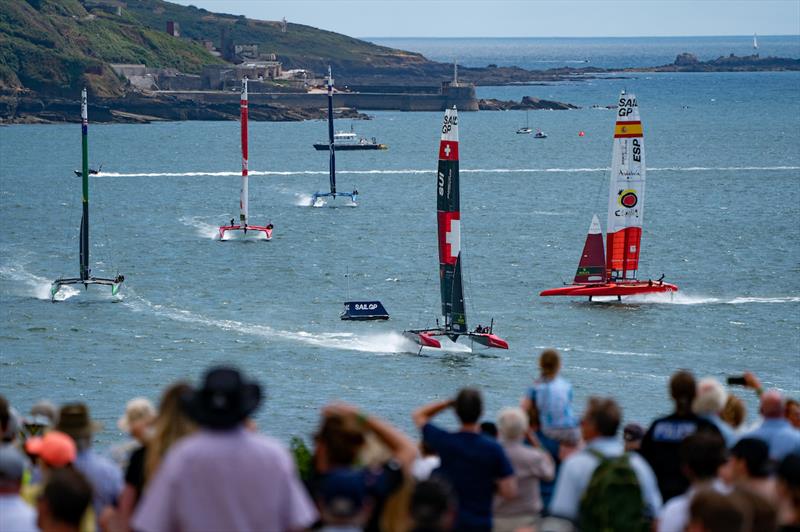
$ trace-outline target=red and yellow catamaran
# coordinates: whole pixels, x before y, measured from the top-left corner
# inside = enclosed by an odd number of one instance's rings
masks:
[[[598,217],[594,215],[573,283],[562,287],[541,291],[540,296],[588,296],[590,300],[595,296],[616,296],[619,300],[623,296],[651,293],[675,292],[679,288],[672,284],[663,282],[663,275],[657,280],[642,281],[637,278],[641,243],[646,170],[642,127],[636,96],[623,91],[619,98],[614,137],[608,207],[606,244],[604,249],[601,229]]]

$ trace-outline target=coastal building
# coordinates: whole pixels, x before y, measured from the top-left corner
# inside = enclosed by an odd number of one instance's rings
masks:
[[[174,37],[180,37],[180,30],[179,23],[175,21],[169,20],[166,23],[166,33]]]

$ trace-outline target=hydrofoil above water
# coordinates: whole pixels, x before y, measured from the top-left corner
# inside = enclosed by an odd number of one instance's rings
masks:
[[[242,240],[271,240],[272,236],[273,224],[253,225],[248,223],[249,200],[248,179],[248,97],[247,78],[243,78],[240,103],[240,118],[242,165],[242,173],[240,195],[240,209],[239,224],[235,223],[235,219],[231,219],[230,224],[219,227],[219,241]]]
[[[404,336],[422,347],[441,348],[440,337],[447,337],[454,342],[463,337],[481,345],[492,348],[508,349],[508,343],[493,333],[494,320],[488,327],[478,326],[470,332],[467,325],[462,277],[460,209],[458,120],[457,112],[455,108],[446,110],[441,131],[437,177],[437,209],[440,287],[442,306],[443,323],[437,322],[437,326],[432,328],[410,329],[403,332]]]

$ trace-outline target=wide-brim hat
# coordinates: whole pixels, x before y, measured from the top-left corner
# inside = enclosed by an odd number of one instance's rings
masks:
[[[91,437],[93,433],[102,430],[102,424],[91,420],[88,408],[84,403],[71,403],[61,407],[55,429],[65,433],[75,439]]]
[[[201,426],[213,429],[227,429],[235,427],[256,410],[260,403],[262,396],[260,385],[253,381],[246,380],[236,368],[222,366],[209,369],[205,374],[202,387],[188,392],[182,396],[182,403],[187,414]]]

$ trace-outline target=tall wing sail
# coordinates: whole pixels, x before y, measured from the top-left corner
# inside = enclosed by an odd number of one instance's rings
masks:
[[[645,163],[643,133],[636,96],[623,91],[618,102],[617,120],[615,127],[608,208],[606,263],[609,280],[635,279],[638,267],[642,226],[645,185]]]
[[[246,225],[248,218],[248,155],[248,97],[247,78],[243,78],[240,105],[241,141],[242,163],[242,178],[240,196],[240,222]]]
[[[445,319],[445,328],[454,332],[462,333],[467,331],[461,269],[460,206],[458,142],[458,119],[455,107],[446,110],[441,131],[437,177],[437,213],[442,313]]]
[[[593,215],[592,221],[587,236],[577,271],[574,278],[574,283],[578,284],[597,283],[601,283],[605,281],[605,257],[604,246],[601,227],[597,215]]]
[[[330,66],[328,70],[327,87],[328,113],[329,159],[329,170],[330,192],[336,194],[335,165],[334,127],[333,104],[333,97],[334,83]]]
[[[82,215],[80,231],[80,250],[79,254],[80,264],[80,278],[84,280],[88,279],[90,275],[89,262],[89,174],[88,151],[88,114],[87,91],[84,87],[81,94],[82,147]]]

